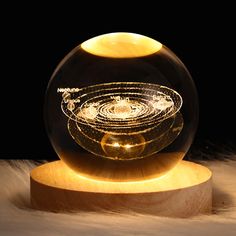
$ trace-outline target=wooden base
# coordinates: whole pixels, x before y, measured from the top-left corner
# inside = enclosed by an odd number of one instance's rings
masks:
[[[187,217],[203,213],[211,213],[212,197],[211,171],[205,167],[191,162],[182,161],[172,170],[160,178],[134,182],[110,182],[91,179],[81,176],[70,169],[61,161],[56,161],[39,166],[31,171],[31,202],[33,207],[37,209],[51,211],[90,211],[105,210],[122,212],[131,211],[139,213],[153,214],[162,216],[181,217]]]

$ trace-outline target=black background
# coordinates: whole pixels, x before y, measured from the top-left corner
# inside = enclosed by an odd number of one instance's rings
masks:
[[[14,4],[2,8],[1,23],[1,137],[0,159],[51,159],[57,157],[52,149],[44,129],[43,112],[44,95],[47,84],[53,71],[62,58],[72,49],[85,40],[100,34],[112,32],[134,32],[151,37],[161,42],[175,52],[184,63],[190,72],[195,82],[199,94],[200,114],[200,121],[196,139],[201,140],[207,139],[224,141],[229,140],[235,143],[236,121],[235,115],[236,90],[234,85],[236,80],[235,71],[235,20],[230,6],[217,6],[211,7],[191,5],[177,8],[171,5],[167,7],[157,7],[147,3],[137,4],[128,10],[125,3],[117,2],[111,3],[106,6],[96,6],[91,1],[90,6],[62,5],[58,8],[58,2],[53,8],[46,5]],[[137,10],[138,4],[141,10]]]

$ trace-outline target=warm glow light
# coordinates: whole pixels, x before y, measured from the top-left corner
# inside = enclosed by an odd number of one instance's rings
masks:
[[[81,44],[82,49],[92,54],[99,56],[106,57],[121,58],[125,58],[140,57],[149,55],[157,52],[162,48],[162,44],[155,40],[145,36],[137,34],[131,33],[126,33],[122,32],[120,33],[111,33],[98,36],[88,40]]]
[[[119,147],[120,146],[119,143],[117,143],[117,142],[112,145],[115,147]]]
[[[128,149],[132,147],[131,146],[130,144],[126,144],[125,147],[126,148]]]
[[[177,189],[185,187],[192,186],[202,183],[211,177],[211,172],[207,168],[197,164],[185,161],[179,162],[179,164],[174,168],[166,174],[158,178],[145,179],[141,181],[131,181],[127,179],[125,182],[109,181],[105,181],[96,179],[92,179],[75,172],[69,168],[61,161],[55,161],[38,167],[38,168],[32,171],[31,176],[40,183],[40,182],[45,183],[46,181],[49,186],[56,186],[60,188],[65,188],[65,182],[67,188],[71,190],[90,191],[91,189],[95,192],[100,192],[119,193],[122,189],[122,193],[131,193],[160,191],[165,190],[165,191]],[[48,176],[51,171],[47,171],[50,165],[53,170],[53,178],[48,178]],[[61,173],[63,173],[63,178],[61,178]]]
[[[58,156],[68,167],[82,175],[93,178],[115,181],[140,180],[162,176],[174,167],[185,155],[189,149],[196,131],[198,118],[198,104],[197,93],[189,72],[179,58],[169,49],[154,39],[136,33],[116,32],[97,36],[82,43],[69,52],[56,68],[49,82],[45,98],[44,114],[47,131],[51,142]]]

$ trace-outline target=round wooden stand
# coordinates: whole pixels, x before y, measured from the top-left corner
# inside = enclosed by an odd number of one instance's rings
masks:
[[[205,167],[188,161],[182,161],[172,170],[164,176],[156,179],[147,180],[135,182],[109,182],[90,179],[81,176],[70,169],[61,161],[56,161],[39,166],[31,171],[31,202],[33,207],[37,209],[51,211],[92,211],[105,210],[122,212],[133,211],[138,213],[153,214],[162,216],[181,217],[187,217],[203,213],[211,213],[212,199],[211,171]]]

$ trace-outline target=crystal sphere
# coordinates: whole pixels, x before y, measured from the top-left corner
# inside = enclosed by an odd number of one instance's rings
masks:
[[[198,120],[198,100],[194,83],[187,69],[178,57],[169,49],[156,40],[142,35],[131,33],[111,33],[98,36],[88,40],[73,49],[59,64],[55,70],[48,84],[45,101],[45,121],[48,134],[51,142],[60,159],[80,175],[98,180],[115,181],[132,181],[148,179],[158,177],[163,175],[176,166],[179,161],[183,159],[193,140]]]

